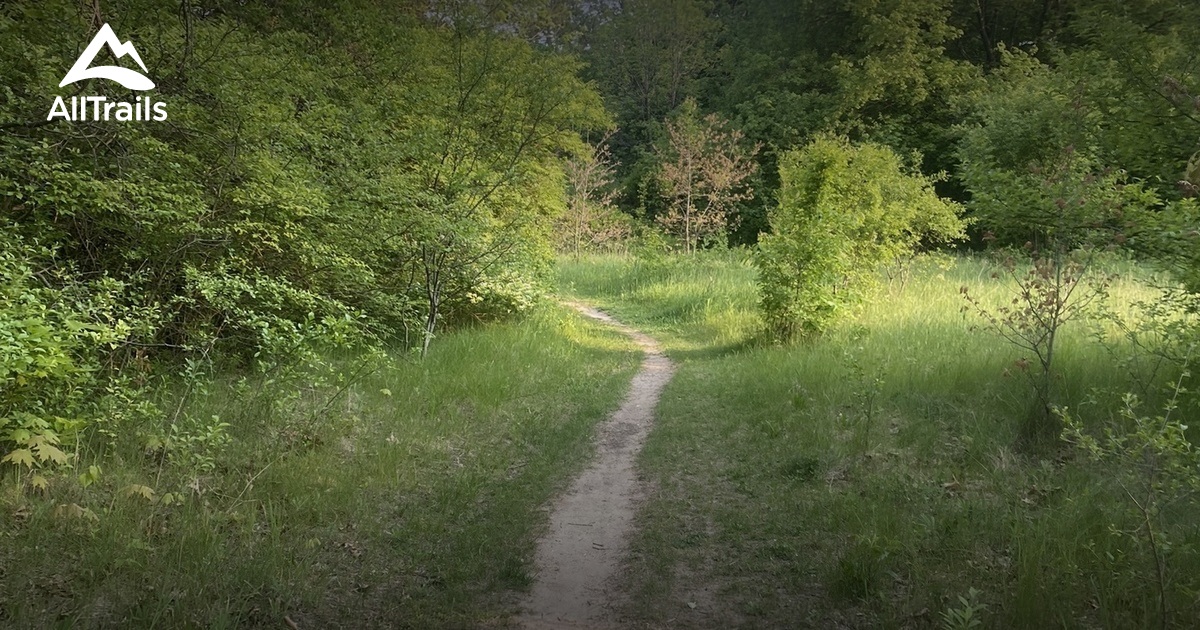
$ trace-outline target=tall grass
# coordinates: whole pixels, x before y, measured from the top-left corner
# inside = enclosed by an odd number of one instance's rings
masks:
[[[1029,454],[1016,447],[1020,422],[1034,395],[1017,365],[1018,351],[980,327],[978,318],[962,311],[961,285],[999,302],[1008,292],[993,263],[983,259],[919,260],[904,277],[883,283],[876,298],[824,338],[782,348],[758,341],[752,269],[735,253],[659,264],[610,257],[560,266],[563,290],[613,309],[632,324],[656,331],[682,363],[660,406],[660,422],[644,450],[643,468],[656,490],[643,513],[634,562],[630,614],[647,621],[682,627],[933,627],[975,587],[987,627],[1146,627],[1156,620],[1157,600],[1150,557],[1134,537],[1115,535],[1114,530],[1136,531],[1139,524],[1122,493],[1095,467],[1066,450]],[[1131,349],[1111,335],[1108,346],[1095,339],[1105,326],[1080,320],[1065,327],[1057,369],[1060,399],[1094,426],[1109,421],[1132,377],[1122,366]],[[1178,548],[1171,554],[1173,620],[1196,619],[1197,603],[1188,593],[1200,585],[1198,554]],[[1132,315],[1132,302],[1156,296],[1137,267],[1128,265],[1110,290],[1112,309]],[[1179,544],[1195,545],[1200,539],[1194,527]],[[1195,522],[1197,514],[1184,513],[1178,522]]]
[[[0,627],[287,627],[288,618],[301,627],[469,627],[507,617],[515,608],[512,593],[527,588],[534,544],[545,519],[539,507],[570,479],[590,453],[591,427],[617,405],[639,356],[622,336],[557,308],[546,308],[517,323],[499,324],[445,336],[425,362],[395,356],[379,362],[367,376],[291,395],[292,404],[268,404],[288,396],[264,379],[222,374],[169,410],[175,419],[229,419],[229,443],[192,451],[211,454],[212,465],[172,461],[157,445],[124,440],[133,445],[98,457],[84,450],[76,472],[100,465],[96,482],[87,485],[71,476],[54,477],[44,493],[5,479],[0,504]],[[359,365],[346,364],[343,372],[353,374]]]
[[[754,283],[755,271],[750,258],[741,250],[700,251],[687,257],[673,257],[645,260],[626,255],[598,255],[582,260],[560,260],[557,270],[559,287],[562,292],[588,299],[601,299],[616,315],[627,317],[639,326],[671,339],[672,351],[722,352],[744,347],[752,343],[761,325],[755,308],[757,298]]]

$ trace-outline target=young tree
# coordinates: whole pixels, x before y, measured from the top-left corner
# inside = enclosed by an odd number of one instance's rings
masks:
[[[557,225],[560,248],[573,253],[577,259],[585,248],[600,246],[621,239],[629,234],[629,226],[613,203],[618,192],[612,187],[616,167],[607,143],[612,133],[605,135],[596,146],[586,145],[578,154],[567,161],[564,166],[567,186],[567,206]]]
[[[1027,354],[1016,365],[1030,379],[1036,403],[1023,429],[1023,438],[1035,443],[1056,439],[1062,426],[1054,412],[1056,347],[1061,327],[1084,316],[1088,306],[1103,297],[1107,281],[1095,274],[1092,266],[1096,250],[1127,241],[1127,232],[1157,199],[1139,183],[1130,182],[1126,172],[1106,166],[1095,141],[1102,128],[1095,109],[1080,100],[1059,74],[1026,53],[1001,50],[1004,65],[994,76],[993,90],[981,101],[979,125],[965,129],[959,153],[961,178],[972,195],[970,207],[981,226],[1001,245],[1012,247],[1000,273],[1011,281],[1014,295],[1002,305],[984,304],[967,286],[961,289],[970,309],[977,311],[989,329]]]
[[[478,301],[522,303],[532,293],[535,270],[549,264],[552,217],[562,209],[561,155],[580,145],[578,130],[610,126],[597,94],[577,77],[577,62],[538,51],[524,42],[489,31],[472,31],[464,27],[434,31],[413,53],[424,72],[417,91],[398,86],[395,96],[403,106],[397,128],[409,163],[399,165],[397,178],[407,193],[397,238],[409,239],[416,254],[415,275],[424,299],[422,354],[427,353],[446,307]]]
[[[728,123],[713,113],[700,118],[694,99],[687,99],[678,115],[665,122],[666,143],[657,148],[660,163],[658,173],[660,188],[669,205],[669,211],[658,220],[682,238],[686,253],[694,252],[699,244],[723,234],[728,227],[729,213],[736,203],[753,199],[753,191],[745,182],[758,168],[753,159],[760,147],[756,145],[748,150],[743,148],[743,136],[740,131],[728,129]]]

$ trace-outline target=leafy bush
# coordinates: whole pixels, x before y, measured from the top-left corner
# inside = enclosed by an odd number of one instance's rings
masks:
[[[1097,142],[1102,129],[1096,112],[1078,101],[1078,95],[1054,71],[1026,52],[1002,50],[1003,65],[992,79],[992,87],[980,101],[977,124],[964,126],[958,157],[962,165],[958,176],[971,194],[970,213],[992,240],[1001,245],[1023,246],[1028,242],[1034,249],[1063,252],[1081,247],[1126,240],[1128,230],[1142,218],[1141,210],[1160,204],[1157,193],[1142,182],[1133,181],[1125,171],[1110,166]]]
[[[163,314],[150,340],[153,348],[255,359],[322,334],[355,336],[361,341],[416,341],[419,326],[431,337],[439,320],[518,310],[548,270],[553,218],[563,206],[561,157],[582,145],[577,131],[608,125],[597,94],[578,78],[576,61],[540,50],[515,37],[463,24],[424,22],[406,9],[347,0],[301,10],[289,5],[216,11],[158,1],[106,3],[98,15],[63,0],[0,10],[0,71],[6,95],[0,104],[0,215],[33,240],[57,245],[61,259],[89,277],[108,277],[123,283],[133,305]],[[166,124],[45,121],[63,61],[74,57],[99,18],[120,25],[120,38],[134,40],[154,76],[154,98],[168,105]],[[92,81],[86,89],[116,99],[127,98],[108,81]]]
[[[1172,562],[1178,557],[1194,550],[1185,543],[1189,534],[1195,530],[1190,518],[1180,516],[1195,508],[1195,498],[1200,489],[1200,452],[1186,436],[1188,426],[1179,412],[1180,398],[1188,393],[1184,384],[1191,375],[1185,370],[1176,381],[1162,412],[1156,415],[1142,413],[1140,399],[1135,394],[1125,394],[1118,420],[1106,427],[1101,437],[1088,432],[1081,421],[1064,408],[1059,410],[1066,426],[1062,436],[1103,468],[1105,477],[1113,487],[1113,495],[1126,498],[1127,520],[1137,525],[1129,529],[1110,523],[1110,534],[1130,538],[1141,546],[1148,558],[1140,572],[1145,582],[1154,585],[1158,596],[1158,628],[1172,627],[1172,618],[1195,606],[1195,599],[1186,588],[1172,583]]]
[[[819,334],[847,307],[857,303],[871,286],[879,266],[915,251],[922,242],[952,240],[963,236],[964,225],[958,205],[939,198],[932,188],[933,180],[908,170],[898,155],[886,147],[870,143],[855,145],[843,138],[821,136],[802,150],[786,153],[780,160],[779,206],[770,213],[771,234],[761,237],[757,258],[762,312],[771,332],[781,339]]]
[[[0,457],[21,467],[34,468],[69,464],[69,456],[64,450],[64,440],[75,435],[99,416],[102,408],[116,404],[130,408],[132,388],[108,390],[101,359],[123,340],[137,334],[136,315],[123,309],[118,299],[124,286],[107,279],[55,288],[57,274],[52,250],[28,244],[11,231],[10,225],[0,229]]]
[[[157,0],[108,2],[88,8],[63,0],[0,7],[0,197],[0,456],[25,467],[67,462],[66,438],[89,425],[97,430],[79,436],[113,442],[154,409],[146,390],[187,360],[268,371],[312,364],[314,354],[345,346],[427,345],[438,323],[522,311],[541,296],[552,256],[550,229],[563,204],[562,157],[582,146],[578,131],[609,125],[597,94],[578,78],[579,63],[510,35],[452,20],[426,20],[410,9],[354,0],[302,5],[208,7]],[[169,120],[151,123],[45,120],[55,95],[95,94],[126,101],[130,96],[109,80],[56,89],[79,49],[104,21],[136,45],[156,85],[152,97],[168,106]],[[146,434],[180,438],[178,423],[162,417]],[[221,420],[192,431],[219,443]]]

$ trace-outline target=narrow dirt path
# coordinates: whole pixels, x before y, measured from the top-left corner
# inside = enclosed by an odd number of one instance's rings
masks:
[[[583,314],[614,326],[634,340],[644,351],[645,357],[620,408],[597,429],[597,454],[594,462],[550,508],[550,530],[539,541],[536,556],[537,578],[531,593],[524,603],[520,626],[528,630],[563,628],[602,629],[616,627],[611,605],[617,572],[624,558],[637,502],[643,491],[635,473],[635,461],[653,424],[654,410],[663,389],[672,376],[674,365],[662,352],[654,339],[622,324],[601,311],[580,304],[568,303]]]

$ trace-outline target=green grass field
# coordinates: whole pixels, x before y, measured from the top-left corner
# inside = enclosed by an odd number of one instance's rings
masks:
[[[170,409],[181,424],[217,416],[230,421],[228,444],[205,449],[203,438],[188,451],[194,460],[165,463],[158,449],[142,444],[104,456],[96,481],[86,486],[72,476],[54,477],[44,492],[6,482],[0,505],[0,627],[285,628],[287,617],[303,628],[473,627],[503,622],[515,610],[515,593],[527,589],[534,543],[546,519],[538,508],[579,471],[590,452],[591,427],[619,403],[640,356],[621,334],[585,321],[566,309],[546,307],[521,321],[455,333],[439,340],[427,362],[394,357],[335,397],[336,386],[302,392],[291,405],[267,404],[280,393],[258,379],[238,387],[233,378],[219,378]],[[91,462],[86,449],[75,471],[87,471]],[[331,396],[333,408],[314,416]]]
[[[986,260],[917,261],[906,279],[892,279],[859,315],[818,340],[783,348],[760,341],[753,266],[737,252],[655,262],[608,256],[559,265],[561,291],[596,304],[663,340],[681,368],[662,398],[659,424],[643,453],[642,470],[655,491],[642,512],[631,570],[628,614],[648,627],[955,627],[947,615],[980,619],[985,627],[1155,627],[1159,619],[1152,558],[1138,537],[1114,535],[1112,528],[1136,531],[1140,524],[1121,491],[1096,467],[1064,445],[1035,453],[1019,448],[1018,430],[1033,393],[1013,364],[1019,353],[962,311],[961,285],[999,301],[1005,289]],[[1133,387],[1122,360],[1131,350],[1118,342],[1108,349],[1093,338],[1098,326],[1082,321],[1067,326],[1058,365],[1060,400],[1096,427],[1112,418],[1121,393]],[[1169,621],[1186,626],[1196,618],[1200,563],[1191,546],[1199,542],[1193,511],[1169,515],[1184,532],[1169,554]],[[1130,303],[1156,294],[1139,281],[1147,274],[1127,263],[1111,291],[1111,308],[1128,313]]]

